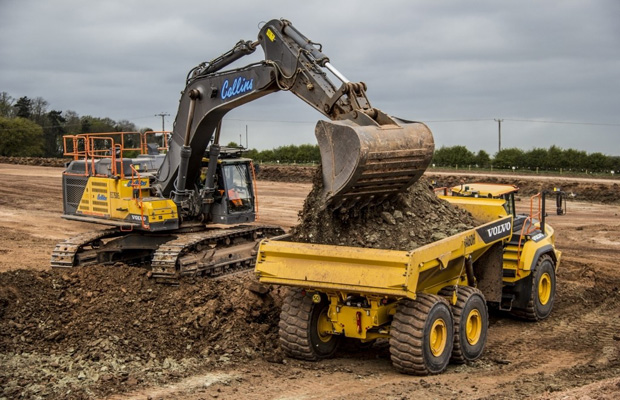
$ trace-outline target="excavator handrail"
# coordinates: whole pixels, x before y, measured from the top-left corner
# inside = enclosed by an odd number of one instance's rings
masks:
[[[97,159],[110,159],[110,174],[113,176],[117,176],[116,154],[116,149],[122,147],[121,144],[117,145],[112,137],[98,136],[88,137],[88,144],[87,150],[89,157],[87,164],[90,163],[92,176],[99,176],[104,177],[109,175],[105,174],[97,173],[95,163]],[[103,141],[104,145],[102,149],[97,149],[95,143]],[[109,141],[110,146],[105,146],[106,141]],[[121,169],[121,175],[122,173],[122,167]]]
[[[160,134],[162,138],[162,142],[157,144],[162,144],[156,148],[160,151],[167,151],[169,147],[168,140],[168,136],[172,133],[169,131],[146,131],[141,134],[141,143],[140,154],[148,154],[148,137],[151,135],[156,136]]]
[[[168,131],[148,131],[142,132],[125,131],[121,132],[110,132],[84,133],[68,135],[63,135],[63,156],[73,156],[74,161],[89,155],[89,150],[86,144],[93,138],[118,138],[119,140],[121,153],[119,155],[121,158],[125,156],[126,152],[135,151],[142,155],[148,154],[148,137],[152,135],[154,136],[159,134],[163,137],[161,143],[158,143],[158,151],[167,151],[169,146],[168,141],[168,135],[172,132]],[[132,135],[138,136],[138,147],[127,147],[127,143]],[[80,151],[80,142],[84,141],[84,149]],[[72,146],[68,146],[67,141],[72,140]]]
[[[148,224],[145,224],[144,211],[142,192],[142,178],[138,170],[131,164],[131,180],[132,194],[135,200],[136,204],[140,210],[141,220],[141,225],[143,229],[148,230],[149,226]]]

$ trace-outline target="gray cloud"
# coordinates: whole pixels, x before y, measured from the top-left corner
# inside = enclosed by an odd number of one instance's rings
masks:
[[[391,1],[375,2],[341,1],[296,2],[275,0],[270,2],[122,1],[91,2],[60,0],[52,2],[0,0],[0,89],[14,96],[44,97],[53,109],[73,110],[80,114],[131,120],[139,126],[160,127],[161,119],[153,114],[168,111],[167,125],[170,129],[187,71],[199,63],[215,57],[231,48],[238,39],[255,39],[259,22],[284,16],[309,38],[322,43],[333,64],[351,80],[366,82],[372,104],[395,116],[424,121],[480,119],[484,121],[430,122],[438,146],[460,144],[494,153],[497,149],[497,125],[493,118],[503,118],[503,146],[529,148],[556,145],[619,155],[620,109],[620,3],[616,1]],[[322,116],[288,93],[278,93],[228,113],[224,140],[238,140],[248,125],[251,146],[263,149],[285,144],[314,142],[313,125]],[[617,125],[582,125],[508,121],[512,119],[608,123]],[[260,49],[247,62],[261,58]]]

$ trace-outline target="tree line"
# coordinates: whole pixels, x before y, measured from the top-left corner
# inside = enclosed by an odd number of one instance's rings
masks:
[[[616,172],[620,171],[620,156],[608,156],[598,152],[593,153],[572,149],[563,149],[554,145],[548,148],[535,148],[527,151],[517,148],[509,148],[500,150],[492,157],[482,149],[476,155],[464,146],[441,147],[435,150],[432,162],[434,166],[440,167],[461,168],[465,167],[530,170],[535,171],[556,171],[595,172],[608,173],[612,171]]]
[[[265,150],[259,151],[255,149],[249,149],[244,152],[245,156],[259,162],[286,163],[296,163],[301,164],[320,163],[320,153],[318,145],[303,144],[301,145],[290,145],[282,146],[269,150]]]
[[[6,92],[0,92],[0,156],[45,157],[63,157],[63,147],[62,136],[69,134],[108,132],[128,132],[137,131],[136,125],[128,120],[115,121],[109,118],[102,118],[90,116],[80,116],[75,112],[70,110],[64,111],[48,109],[49,103],[41,97],[31,98],[25,96],[15,99]]]
[[[5,92],[0,92],[0,156],[62,157],[63,153],[62,135],[71,134],[109,132],[134,132],[138,130],[135,124],[126,120],[115,121],[111,119],[89,116],[80,116],[74,111],[48,110],[49,103],[41,97],[29,98],[25,96],[15,99]],[[503,149],[492,156],[483,150],[474,153],[464,146],[444,146],[434,151],[432,162],[435,167],[487,168],[554,171],[601,172],[620,171],[620,156],[608,156],[598,152],[593,153],[572,149],[562,149],[554,145],[547,149],[537,148],[525,151],[517,148]],[[301,163],[320,163],[320,153],[317,145],[304,144],[282,146],[268,150],[249,149],[245,151],[246,156],[260,162]],[[238,146],[233,141],[229,145]],[[143,128],[142,132],[151,128]]]

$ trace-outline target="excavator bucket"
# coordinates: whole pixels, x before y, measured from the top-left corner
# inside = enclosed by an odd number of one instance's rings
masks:
[[[325,204],[337,209],[349,209],[353,207],[361,207],[379,203],[388,197],[406,189],[417,181],[425,171],[431,160],[434,149],[433,137],[428,127],[424,123],[406,121],[386,116],[387,121],[382,124],[372,123],[361,125],[348,121],[328,121],[320,120],[317,124],[315,131],[321,154]]]

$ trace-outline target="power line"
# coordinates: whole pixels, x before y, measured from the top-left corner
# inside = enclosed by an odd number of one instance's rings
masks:
[[[564,124],[583,125],[606,126],[620,126],[620,123],[607,123],[587,122],[565,121],[538,120],[528,119],[511,119],[505,118],[501,121],[522,122],[542,123],[557,124]],[[497,121],[497,119],[490,119],[468,119],[446,120],[429,120],[421,119],[420,121],[427,123],[460,122],[468,122],[491,121]]]
[[[495,119],[465,119],[445,120],[426,120],[422,119],[419,121],[426,123],[438,123],[449,122],[447,123],[454,122],[473,122],[488,121],[492,121]]]
[[[620,126],[620,123],[606,123],[586,122],[564,121],[559,121],[539,120],[517,119],[505,119],[506,121],[523,122],[543,123],[556,124],[561,124],[584,125],[607,126]]]
[[[535,123],[560,124],[596,126],[620,126],[620,123],[579,122],[575,121],[563,121],[541,120],[527,119],[503,118],[502,121]],[[277,123],[300,124],[312,124],[316,123],[316,120],[312,121],[277,120],[252,119],[244,118],[225,118],[226,121],[254,122],[261,123]],[[416,119],[419,121],[426,123],[440,123],[473,122],[489,122],[493,121],[497,122],[497,119],[493,118],[479,118],[477,119],[457,119],[435,120]],[[146,116],[141,116],[123,119],[129,121],[139,119],[153,118]],[[164,116],[168,116],[171,114],[163,113],[159,113],[154,116],[161,116],[163,121]],[[63,127],[76,126],[80,126],[77,124],[64,124]],[[41,125],[42,128],[50,128],[54,126],[47,126]],[[0,131],[5,131],[9,129],[0,129]]]
[[[277,123],[288,123],[309,124],[313,124],[317,122],[316,120],[312,121],[301,121],[279,120],[265,120],[255,119],[235,118],[225,118],[226,121],[231,121],[252,122],[256,122]]]
[[[160,116],[162,120],[162,132],[165,132],[165,116],[171,116],[169,115],[171,114],[162,112],[158,114],[153,115],[156,116]]]

